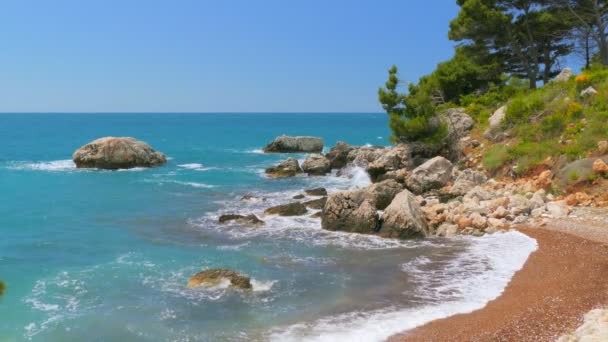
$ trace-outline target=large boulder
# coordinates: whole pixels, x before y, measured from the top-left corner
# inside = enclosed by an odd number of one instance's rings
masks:
[[[284,135],[277,138],[262,150],[266,153],[321,153],[323,149],[323,140],[317,137],[301,136],[286,136]]]
[[[506,114],[507,106],[505,105],[496,110],[488,120],[489,122],[489,127],[493,129],[499,127],[502,123],[506,116]]]
[[[305,205],[299,202],[296,202],[277,206],[266,209],[263,214],[267,215],[292,216],[299,216],[303,215],[307,213],[307,209]]]
[[[230,214],[224,214],[219,217],[218,221],[221,223],[225,223],[234,222],[239,224],[257,227],[263,226],[265,224],[264,221],[260,220],[256,215],[252,214],[248,215]]]
[[[586,181],[595,176],[594,165],[598,159],[608,163],[608,156],[604,156],[599,158],[584,158],[567,164],[556,173],[554,182],[561,188],[565,188],[569,186],[574,185],[581,182]]]
[[[391,179],[370,185],[368,187],[354,191],[354,196],[359,199],[359,203],[367,201],[378,210],[384,210],[391,202],[395,196],[403,190],[403,186],[394,180]]]
[[[210,269],[198,273],[191,277],[187,284],[187,288],[195,288],[201,286],[205,286],[212,287],[220,285],[225,281],[229,282],[231,287],[246,290],[252,289],[252,285],[249,277],[243,275],[234,271],[226,269]]]
[[[507,137],[507,133],[503,131],[502,127],[502,123],[505,119],[507,110],[507,106],[506,105],[497,109],[489,119],[489,124],[488,128],[484,132],[484,137],[492,141],[497,142],[503,140]]]
[[[463,137],[467,136],[474,127],[474,120],[465,112],[463,108],[451,108],[446,111],[442,116],[443,122],[447,125],[448,129],[448,135],[453,136],[452,140],[458,140]]]
[[[118,169],[125,169],[137,167],[152,167],[161,165],[165,163],[167,159],[163,153],[158,152],[146,143],[130,137],[105,137],[93,141],[81,147],[73,153],[72,159],[78,168]]]
[[[331,171],[330,161],[326,157],[321,154],[313,154],[306,158],[304,162],[302,163],[302,167],[303,171],[309,175],[316,175],[314,176],[325,175]]]
[[[298,174],[302,173],[302,169],[300,167],[297,159],[293,158],[288,158],[288,159],[275,166],[267,168],[265,171],[270,177],[277,178],[283,178],[296,176]]]
[[[368,163],[367,170],[370,177],[373,182],[376,182],[382,179],[385,174],[392,171],[396,171],[404,168],[408,168],[412,166],[412,162],[410,158],[410,150],[408,146],[409,145],[401,144],[394,147],[382,149],[378,158]]]
[[[384,211],[382,217],[382,225],[379,232],[382,236],[394,238],[400,238],[423,237],[431,235],[429,228],[424,215],[414,195],[406,189],[398,194]]]
[[[487,177],[481,172],[470,169],[465,169],[459,173],[455,180],[453,185],[449,191],[450,194],[454,196],[463,196],[476,186],[481,185],[487,182]]]
[[[565,82],[569,80],[573,75],[573,72],[571,68],[564,68],[553,80],[553,81],[558,82]]]
[[[304,191],[307,195],[312,196],[327,196],[328,193],[326,189],[321,187],[322,188],[318,188],[308,189]]]
[[[350,151],[347,157],[349,163],[355,166],[362,167],[367,169],[369,163],[373,162],[379,158],[385,152],[385,148],[380,146],[361,146]]]
[[[370,234],[376,232],[379,226],[379,216],[375,207],[367,201],[360,202],[360,198],[357,194],[357,191],[343,191],[332,194],[327,200],[321,216],[322,222],[322,228],[331,231],[343,231]]]
[[[452,172],[453,166],[451,162],[445,158],[440,156],[438,156],[427,161],[412,171],[406,181],[406,185],[408,189],[417,194],[423,193],[429,190],[441,188],[448,184],[452,177]]]
[[[333,169],[339,169],[345,167],[349,161],[348,158],[350,152],[357,148],[340,141],[326,154],[326,158],[330,161],[330,167]]]

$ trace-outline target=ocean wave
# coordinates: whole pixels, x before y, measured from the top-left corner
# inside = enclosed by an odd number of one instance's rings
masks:
[[[432,284],[423,295],[433,299],[434,304],[427,304],[416,307],[403,309],[392,307],[368,312],[360,311],[333,316],[306,323],[299,323],[283,328],[276,328],[269,332],[269,339],[276,341],[382,341],[397,333],[415,328],[431,321],[462,313],[468,313],[482,308],[490,301],[500,296],[514,274],[523,267],[529,255],[538,248],[536,241],[518,232],[495,234],[476,239],[471,239],[471,246],[467,251],[433,272],[423,266],[429,265],[429,261],[421,258],[403,266],[405,271],[414,276],[419,285],[417,289]],[[441,278],[440,285],[436,282],[437,276]],[[415,271],[421,267],[425,268],[419,272]]]
[[[186,163],[188,164],[184,164],[176,165],[179,167],[185,169],[197,171],[207,171],[216,169],[218,168],[212,167],[204,167],[202,164],[198,163]]]
[[[70,159],[66,160],[61,160],[38,162],[28,162],[20,161],[10,162],[7,167],[8,169],[17,170],[23,170],[46,171],[72,171],[77,170],[75,163]]]

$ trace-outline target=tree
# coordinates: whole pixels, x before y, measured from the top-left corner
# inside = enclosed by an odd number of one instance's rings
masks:
[[[560,20],[558,10],[550,5],[551,1],[529,0],[458,0],[461,9],[457,18],[451,22],[449,35],[450,39],[469,45],[485,48],[501,66],[503,71],[517,77],[523,77],[529,80],[529,88],[535,88],[539,79],[547,81],[557,60],[570,53],[570,45],[566,40],[569,31],[564,22]]]
[[[599,51],[600,60],[603,65],[608,66],[608,39],[606,35],[608,26],[608,1],[604,0],[558,0],[558,3],[564,6],[568,9],[572,17],[576,22],[576,26],[579,31],[589,35],[595,42]]]

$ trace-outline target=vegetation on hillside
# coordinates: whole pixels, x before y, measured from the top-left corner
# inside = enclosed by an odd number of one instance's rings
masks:
[[[434,72],[421,78],[416,84],[411,83],[401,93],[398,87],[404,83],[399,77],[397,67],[393,66],[389,71],[389,79],[385,87],[379,90],[379,100],[388,114],[393,142],[421,141],[426,143],[438,141],[445,135],[445,129],[436,118],[444,109],[451,107],[464,107],[477,123],[478,133],[483,132],[488,123],[488,118],[500,107],[506,104],[506,115],[501,128],[510,138],[499,144],[489,144],[483,158],[483,166],[490,171],[496,171],[508,165],[518,174],[524,174],[532,168],[558,156],[571,160],[591,155],[597,148],[597,141],[608,139],[608,45],[606,31],[608,27],[608,1],[592,0],[456,0],[461,9],[458,15],[450,24],[449,38],[458,43],[453,59],[439,64]],[[582,74],[562,82],[549,82],[559,73],[564,58],[570,61],[578,58],[585,67]],[[581,95],[581,91],[591,86],[596,90],[597,94]]]

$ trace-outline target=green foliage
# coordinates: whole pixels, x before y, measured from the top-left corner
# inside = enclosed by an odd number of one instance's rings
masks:
[[[573,171],[568,174],[568,178],[573,181],[577,181],[580,177],[577,172]]]
[[[487,151],[484,156],[483,160],[483,164],[486,169],[490,171],[494,171],[498,169],[504,165],[509,159],[509,155],[508,151],[506,147],[502,145],[496,145]]]
[[[509,103],[506,112],[505,121],[511,125],[521,123],[527,122],[532,115],[543,109],[545,103],[541,97],[532,95],[528,95],[526,96],[521,96],[517,97],[510,102]]]

